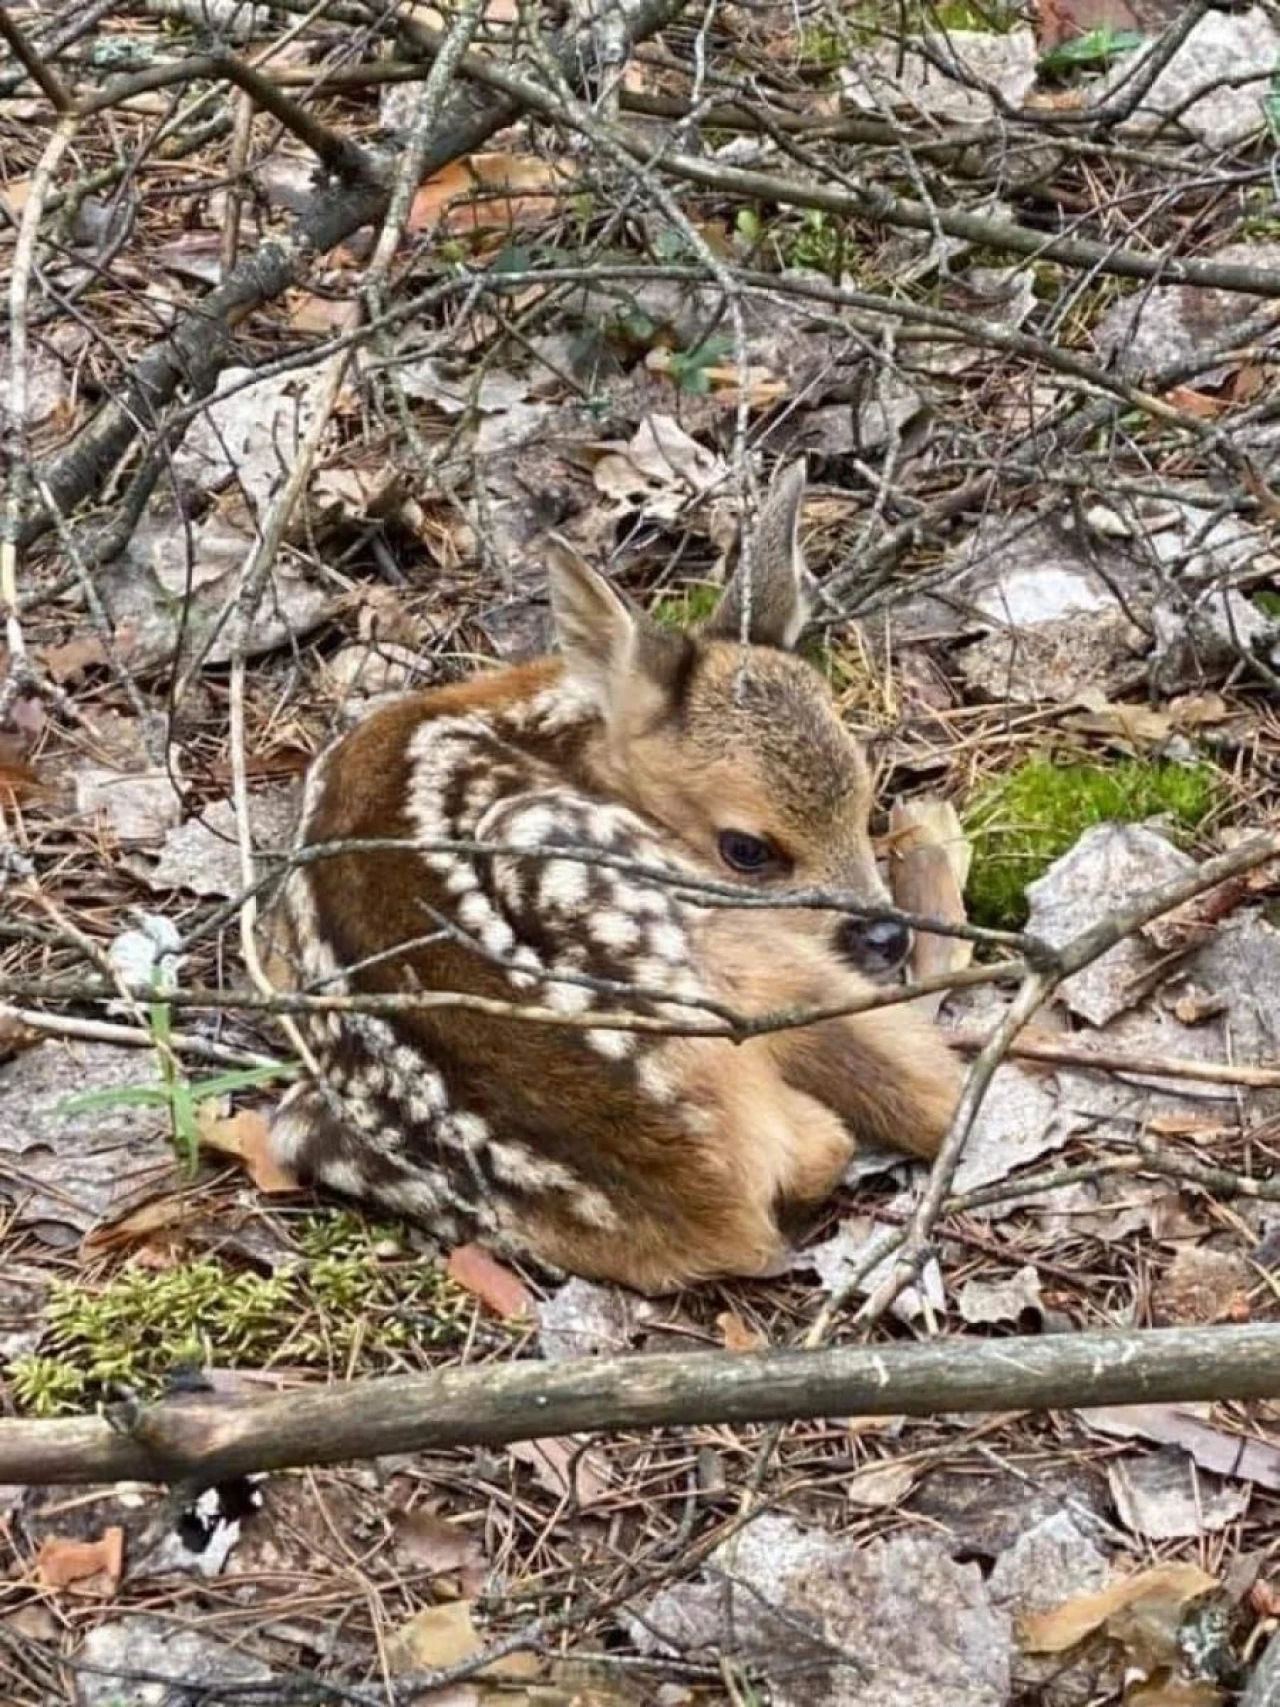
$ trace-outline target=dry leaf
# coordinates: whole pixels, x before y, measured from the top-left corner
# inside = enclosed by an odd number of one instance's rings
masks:
[[[321,296],[311,292],[299,292],[294,299],[288,315],[288,323],[293,331],[326,335],[354,329],[358,316],[358,306],[355,300]]]
[[[1073,1599],[1048,1612],[1023,1616],[1018,1622],[1022,1647],[1032,1653],[1064,1653],[1103,1628],[1112,1618],[1135,1607],[1154,1608],[1171,1603],[1179,1609],[1216,1586],[1216,1579],[1190,1563],[1167,1563],[1122,1578],[1093,1593]]]
[[[767,1337],[747,1325],[735,1311],[727,1310],[716,1316],[716,1325],[720,1329],[725,1350],[732,1352],[750,1352],[760,1350],[768,1344]]]
[[[105,648],[101,639],[94,634],[74,638],[61,645],[52,645],[40,648],[38,656],[51,677],[60,685],[76,679],[89,669],[104,666],[107,660]]]
[[[396,1511],[392,1519],[396,1550],[414,1568],[433,1575],[483,1569],[484,1553],[479,1540],[467,1530],[449,1521],[432,1508],[423,1507],[410,1511]]]
[[[415,196],[407,222],[407,232],[415,233],[439,223],[449,232],[472,232],[497,228],[507,233],[519,226],[550,218],[556,211],[555,193],[569,188],[573,175],[562,165],[531,156],[496,153],[472,155],[448,165],[426,182]]]
[[[271,1149],[268,1117],[256,1110],[241,1110],[228,1116],[218,1114],[211,1105],[204,1105],[197,1112],[197,1126],[202,1147],[240,1161],[258,1189],[270,1195],[299,1190],[298,1178],[277,1163]]]
[[[1234,1253],[1191,1245],[1178,1248],[1164,1273],[1155,1282],[1151,1299],[1153,1319],[1157,1325],[1207,1325],[1220,1322],[1242,1322],[1251,1319],[1250,1294],[1258,1278],[1244,1258]]]
[[[860,1507],[879,1510],[896,1509],[909,1494],[916,1479],[917,1471],[912,1465],[891,1461],[868,1465],[856,1472],[845,1484],[844,1493],[849,1502]]]
[[[473,1621],[473,1601],[459,1600],[425,1608],[405,1622],[390,1638],[387,1645],[388,1666],[393,1675],[420,1670],[442,1669],[458,1665],[481,1652],[485,1644]],[[476,1676],[526,1679],[538,1673],[540,1665],[536,1655],[515,1653],[502,1657],[478,1672]]]
[[[1182,412],[1199,419],[1213,419],[1227,411],[1232,405],[1232,399],[1213,396],[1188,386],[1180,385],[1172,388],[1167,394],[1167,401]]]
[[[495,1314],[506,1319],[532,1318],[535,1313],[532,1298],[519,1278],[478,1245],[468,1244],[451,1250],[447,1264],[449,1277],[482,1302]]]
[[[78,1592],[103,1597],[112,1596],[119,1584],[123,1569],[123,1529],[114,1525],[95,1541],[83,1541],[50,1536],[44,1540],[37,1555],[36,1570],[38,1580],[45,1588],[60,1589],[75,1585]]]
[[[1210,1407],[1151,1404],[1083,1409],[1077,1413],[1087,1425],[1115,1438],[1141,1438],[1160,1444],[1177,1445],[1192,1456],[1201,1468],[1217,1474],[1249,1481],[1272,1490],[1280,1490],[1280,1449],[1264,1441],[1248,1439],[1215,1426],[1207,1420]]]
[[[187,1221],[191,1212],[190,1200],[184,1193],[167,1193],[144,1202],[127,1214],[115,1220],[99,1223],[87,1233],[81,1244],[80,1251],[82,1258],[115,1252],[145,1243]]]
[[[42,783],[36,770],[18,755],[19,742],[0,735],[0,804],[10,804],[49,796],[53,792]]]
[[[940,800],[920,799],[895,803],[889,816],[889,874],[894,903],[902,910],[952,923],[965,923],[967,918],[963,895],[973,851],[952,804]],[[974,944],[965,940],[921,931],[915,934],[911,956],[911,974],[916,979],[953,972],[970,964]],[[915,1005],[935,1014],[944,997],[944,992],[919,998]]]
[[[610,1478],[607,1463],[596,1450],[571,1437],[546,1437],[538,1440],[515,1442],[506,1448],[512,1456],[529,1467],[540,1484],[557,1498],[572,1500],[583,1509],[595,1505],[608,1495]]]

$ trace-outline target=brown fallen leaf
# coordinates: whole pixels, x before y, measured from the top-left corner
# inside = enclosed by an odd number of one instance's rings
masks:
[[[475,232],[499,227],[504,233],[549,218],[556,209],[555,193],[568,190],[573,176],[564,166],[534,156],[493,153],[472,155],[451,163],[423,184],[414,199],[407,222],[406,230],[412,234],[440,223],[447,232]]]
[[[327,335],[354,329],[358,316],[358,306],[355,300],[319,295],[313,292],[298,292],[292,299],[287,320],[291,329],[298,332]]]
[[[973,851],[952,804],[940,800],[920,799],[894,804],[889,819],[889,872],[894,903],[903,910],[953,923],[966,923],[967,916],[963,895]],[[910,963],[911,974],[916,979],[960,970],[972,961],[973,943],[960,939],[922,931],[915,934]],[[916,1005],[933,1014],[942,1003],[943,992],[918,998]]]
[[[762,1349],[768,1344],[767,1337],[751,1327],[734,1311],[727,1310],[716,1316],[716,1325],[720,1329],[725,1350],[731,1352],[749,1352]]]
[[[172,1192],[145,1201],[125,1215],[96,1225],[87,1233],[81,1243],[80,1252],[82,1259],[120,1251],[151,1242],[189,1220],[191,1209],[189,1200],[184,1193]]]
[[[108,662],[103,641],[96,635],[87,635],[74,638],[62,644],[42,647],[37,654],[51,677],[60,685],[74,680],[90,669],[104,666]]]
[[[396,1550],[412,1568],[434,1575],[483,1572],[485,1561],[483,1548],[478,1538],[465,1528],[450,1522],[430,1507],[420,1507],[413,1510],[393,1513],[392,1522]]]
[[[122,1528],[114,1526],[105,1530],[97,1540],[90,1541],[48,1536],[41,1545],[36,1561],[36,1576],[42,1586],[53,1589],[63,1589],[74,1586],[78,1593],[104,1598],[114,1595],[122,1576],[124,1532]]]
[[[1024,1615],[1019,1621],[1019,1635],[1023,1648],[1030,1653],[1064,1653],[1104,1628],[1115,1616],[1137,1607],[1152,1613],[1171,1606],[1180,1612],[1187,1604],[1217,1586],[1217,1580],[1193,1564],[1172,1562],[1147,1569],[1118,1580],[1093,1593],[1076,1597],[1047,1612]]]
[[[473,1623],[473,1601],[459,1600],[425,1608],[411,1617],[393,1633],[387,1644],[387,1665],[394,1676],[418,1670],[441,1669],[458,1665],[481,1653],[486,1644]],[[537,1675],[542,1667],[537,1655],[518,1652],[504,1656],[477,1672],[477,1677],[523,1680]]]
[[[1172,387],[1166,395],[1168,402],[1183,413],[1199,419],[1214,419],[1232,407],[1232,398],[1214,396],[1185,385]]]
[[[532,1297],[518,1277],[478,1245],[470,1244],[453,1248],[447,1262],[448,1276],[478,1299],[495,1314],[505,1319],[533,1318],[534,1312]]]
[[[557,1498],[573,1500],[580,1508],[590,1508],[609,1495],[610,1477],[607,1463],[596,1450],[571,1437],[545,1437],[541,1439],[511,1443],[507,1449],[511,1456],[529,1467],[540,1484]]]
[[[11,756],[0,745],[0,804],[10,805],[49,796],[51,792],[42,782],[35,768],[24,760],[16,756],[16,752]]]
[[[241,1110],[229,1115],[219,1114],[211,1103],[197,1110],[196,1120],[201,1147],[240,1161],[258,1189],[268,1194],[288,1193],[300,1189],[297,1178],[277,1163],[269,1146],[269,1125],[266,1116],[256,1110]]]

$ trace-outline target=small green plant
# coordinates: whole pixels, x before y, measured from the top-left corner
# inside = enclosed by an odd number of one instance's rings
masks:
[[[710,390],[710,378],[707,370],[723,363],[732,356],[733,340],[725,336],[715,336],[686,351],[675,351],[670,354],[667,365],[671,377],[679,390],[692,395],[704,395]]]
[[[650,613],[655,621],[665,627],[682,629],[704,621],[712,615],[722,595],[723,588],[712,583],[695,582],[661,593],[652,605]]]
[[[45,1342],[38,1353],[13,1360],[6,1373],[15,1402],[24,1412],[44,1416],[75,1409],[120,1383],[145,1393],[157,1391],[173,1370],[211,1364],[262,1367],[277,1362],[343,1372],[358,1358],[360,1369],[377,1372],[399,1364],[414,1347],[454,1344],[467,1333],[473,1308],[467,1294],[428,1259],[405,1256],[392,1231],[367,1225],[351,1212],[307,1218],[298,1233],[298,1261],[267,1275],[235,1268],[215,1257],[205,1257],[179,1268],[157,1271],[130,1263],[98,1289],[57,1281],[49,1293]]]
[[[197,1080],[189,1079],[171,1048],[171,1005],[153,1002],[148,1009],[149,1023],[162,1067],[161,1084],[122,1086],[65,1099],[59,1106],[59,1114],[68,1116],[132,1107],[158,1107],[166,1110],[176,1151],[190,1173],[194,1173],[198,1158],[199,1136],[197,1115],[201,1103],[297,1074],[297,1065],[283,1062],[230,1070]]]
[[[1094,70],[1106,68],[1116,57],[1141,47],[1147,38],[1140,33],[1100,27],[1061,43],[1041,55],[1037,65],[1042,74],[1058,75],[1082,69]]]
[[[820,209],[809,208],[802,211],[799,229],[789,238],[782,239],[780,245],[782,257],[787,267],[821,272],[837,280],[845,270],[846,255],[851,246],[847,240],[846,223]]]
[[[1106,766],[1087,763],[1058,763],[1045,755],[1028,760],[980,792],[965,816],[965,827],[974,847],[967,897],[972,922],[995,928],[1018,929],[1027,921],[1025,888],[1072,846],[1085,829],[1106,821],[1133,822],[1159,816],[1166,818],[1173,838],[1186,842],[1221,800],[1222,784],[1218,772],[1209,764],[1182,765],[1164,761],[1128,760]]]

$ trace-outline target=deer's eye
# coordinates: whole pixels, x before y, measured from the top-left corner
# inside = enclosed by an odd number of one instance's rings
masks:
[[[758,875],[779,863],[779,855],[771,842],[743,831],[725,830],[718,837],[718,849],[721,859],[733,870],[744,873]]]

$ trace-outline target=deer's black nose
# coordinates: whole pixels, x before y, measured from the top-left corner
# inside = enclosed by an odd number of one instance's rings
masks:
[[[837,933],[838,950],[846,960],[858,970],[872,976],[884,975],[897,969],[905,959],[911,947],[912,935],[910,928],[904,924],[888,920],[865,920],[851,915],[842,920]]]

